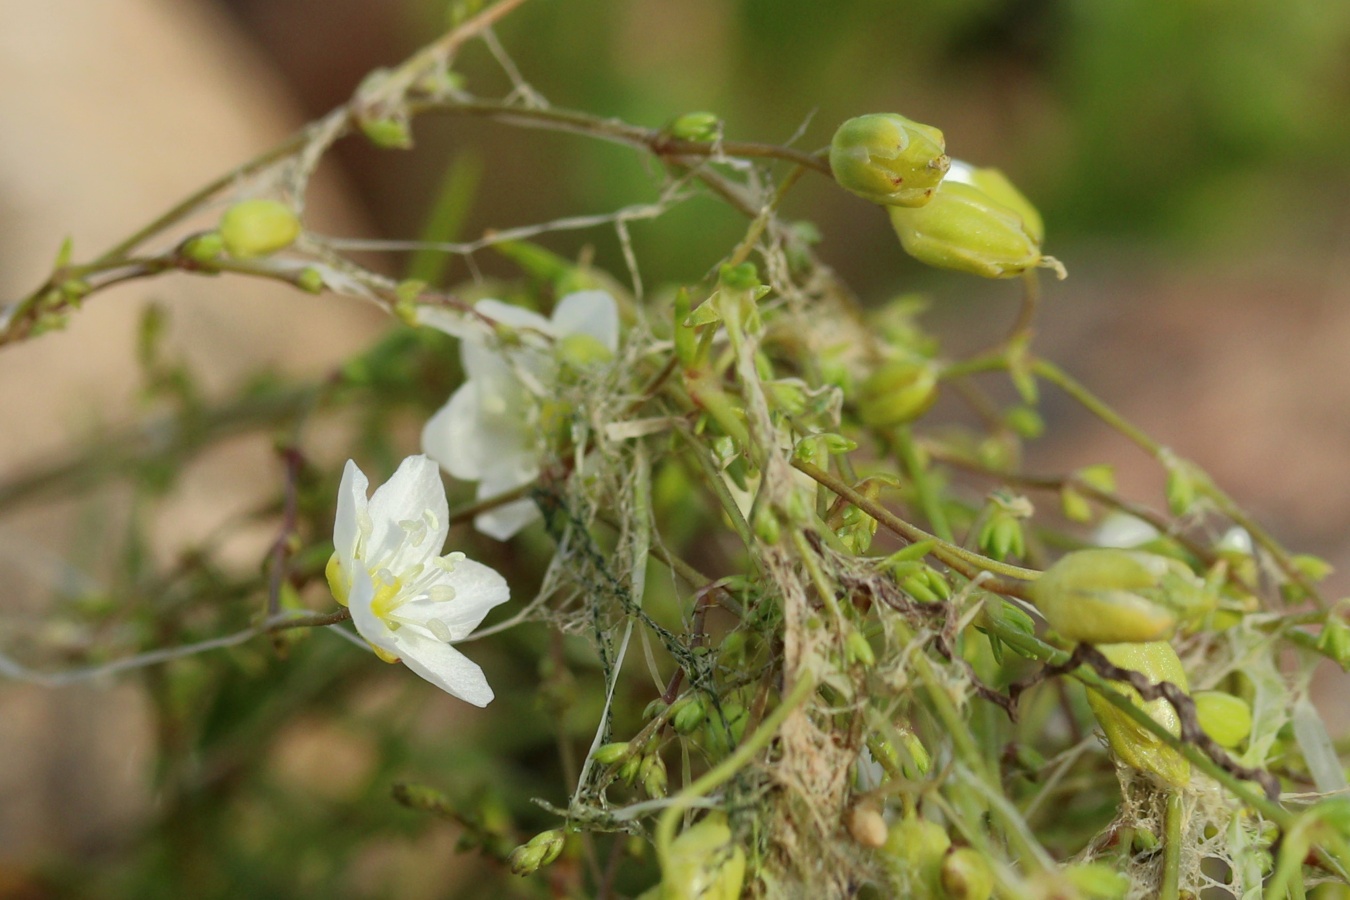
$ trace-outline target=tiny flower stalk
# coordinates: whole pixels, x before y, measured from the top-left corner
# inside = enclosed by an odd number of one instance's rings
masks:
[[[1136,769],[1153,774],[1171,787],[1185,787],[1190,781],[1190,766],[1186,759],[1161,739],[1135,722],[1096,691],[1088,690],[1088,702],[1106,736],[1111,749],[1120,761]],[[1116,666],[1137,672],[1153,683],[1170,682],[1184,691],[1188,691],[1188,682],[1184,668],[1174,649],[1165,641],[1098,645],[1097,649]],[[1122,682],[1111,682],[1112,686],[1126,694],[1134,704],[1174,735],[1180,735],[1181,723],[1176,711],[1165,698],[1145,702],[1132,687]]]
[[[830,163],[836,182],[845,189],[871,202],[886,206],[915,207],[929,202],[948,169],[951,160],[945,153],[945,140],[941,131],[895,114],[877,113],[846,120],[837,130],[831,143]]]

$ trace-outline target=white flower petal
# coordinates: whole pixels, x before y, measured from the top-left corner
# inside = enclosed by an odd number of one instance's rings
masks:
[[[415,310],[415,319],[419,325],[428,326],[454,337],[462,339],[481,336],[488,330],[482,321],[464,311],[441,306],[418,305]]]
[[[361,515],[366,511],[368,504],[368,479],[353,460],[347,460],[338,492],[334,529],[334,546],[343,570],[350,579],[353,570]]]
[[[428,681],[456,697],[483,708],[493,699],[494,695],[481,668],[448,644],[426,638],[405,629],[395,633],[396,652],[410,669]]]
[[[509,600],[509,588],[503,576],[490,567],[469,559],[461,559],[455,563],[454,570],[448,574],[446,582],[455,589],[455,599],[438,605],[437,617],[449,627],[452,642],[466,637],[476,628],[491,609]]]
[[[482,475],[483,454],[479,437],[479,414],[478,397],[470,384],[466,383],[456,390],[449,400],[424,426],[421,443],[425,453],[439,463],[451,476],[463,480],[478,480]]]
[[[497,323],[518,329],[528,329],[540,332],[545,335],[553,336],[552,324],[538,313],[524,308],[493,299],[484,299],[475,304],[475,311]]]
[[[542,517],[535,503],[529,499],[510,503],[480,514],[474,518],[475,529],[497,540],[504,541],[509,539],[525,527]],[[480,490],[480,497],[484,493]]]
[[[357,566],[353,576],[351,589],[348,600],[348,605],[353,623],[361,637],[372,645],[393,655],[400,655],[393,633],[385,621],[375,615],[371,605],[376,592],[370,575],[364,566]]]
[[[619,321],[617,304],[611,295],[601,290],[589,290],[569,294],[560,300],[552,315],[553,332],[558,338],[573,334],[586,334],[598,339],[611,353],[618,348]]]
[[[369,511],[373,529],[364,557],[368,564],[392,565],[399,569],[416,562],[440,555],[448,530],[448,503],[436,463],[421,454],[405,458],[389,481],[377,488],[370,500]],[[401,527],[404,522],[425,522],[427,511],[432,514],[435,526],[416,548],[405,544],[409,534]]]

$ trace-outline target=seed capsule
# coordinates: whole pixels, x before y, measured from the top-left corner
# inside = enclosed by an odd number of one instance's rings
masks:
[[[1173,561],[1157,555],[1107,548],[1070,552],[1048,569],[1031,587],[1031,599],[1052,628],[1070,640],[1099,644],[1135,643],[1161,640],[1171,636],[1177,625],[1177,615],[1163,601],[1163,584]]]
[[[1121,761],[1137,769],[1152,773],[1173,786],[1184,787],[1189,783],[1190,768],[1187,760],[1151,732],[1145,729],[1096,691],[1088,690],[1087,697],[1090,707],[1102,728],[1113,752]],[[1174,649],[1165,641],[1142,643],[1100,645],[1096,648],[1117,666],[1138,672],[1152,682],[1171,682],[1184,691],[1189,690],[1186,674]],[[1180,720],[1171,704],[1164,698],[1145,702],[1134,689],[1122,682],[1112,682],[1112,686],[1129,696],[1133,703],[1174,735],[1180,734]]]
[[[917,207],[928,203],[948,169],[951,160],[945,154],[945,139],[938,129],[915,122],[897,114],[870,114],[848,120],[839,127],[832,140],[830,162],[835,179],[845,189],[871,202],[891,207]]]
[[[1061,279],[1067,275],[1058,261],[1041,253],[1038,230],[1028,225],[1018,211],[1000,202],[976,185],[946,179],[937,189],[927,205],[912,210],[894,206],[889,209],[891,221],[905,251],[918,260],[935,267],[965,272],[988,278],[1009,278],[1036,267],[1052,268]]]
[[[1203,731],[1224,748],[1233,749],[1243,742],[1250,733],[1253,725],[1250,705],[1240,698],[1221,691],[1201,691],[1194,695],[1197,719]]]

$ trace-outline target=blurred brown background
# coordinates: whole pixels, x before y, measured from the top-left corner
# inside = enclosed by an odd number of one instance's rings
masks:
[[[1128,4],[1042,0],[931,2],[776,0],[534,0],[498,30],[525,77],[553,102],[654,126],[694,108],[718,112],[730,136],[822,146],[844,117],[890,109],[942,127],[952,155],[1004,169],[1039,205],[1049,225],[1048,250],[1068,265],[1070,280],[1048,287],[1040,346],[1152,434],[1204,466],[1291,547],[1325,556],[1338,568],[1327,593],[1350,594],[1350,4],[1334,0],[1142,0]],[[397,62],[444,25],[446,4],[427,0],[49,0],[0,3],[0,295],[9,300],[41,279],[63,236],[74,235],[77,257],[100,250],[191,190],[346,98],[368,69]],[[0,470],[12,474],[97,423],[128,421],[135,413],[134,321],[146,298],[168,301],[175,346],[200,361],[217,389],[259,364],[318,374],[377,336],[385,322],[356,301],[302,297],[239,281],[178,278],[128,286],[93,301],[66,332],[0,351]],[[419,234],[448,168],[469,159],[483,170],[462,236],[574,214],[606,211],[653,196],[644,162],[629,152],[573,138],[457,120],[418,122],[416,150],[401,155],[346,140],[313,203],[311,223],[335,233],[407,238]],[[143,702],[130,684],[47,690],[0,681],[0,889],[52,854],[114,854],[151,804]],[[934,326],[954,350],[971,348],[1012,320],[1018,288],[924,270],[903,257],[881,212],[815,178],[800,185],[786,211],[820,225],[823,257],[871,303],[914,289],[935,297]],[[43,597],[65,571],[73,511],[39,507],[0,518],[0,640],[41,618]],[[741,223],[712,203],[694,202],[632,232],[647,284],[696,281],[740,234]],[[205,460],[160,525],[166,552],[271,484],[279,469],[262,441]],[[1160,504],[1157,467],[1053,395],[1044,406],[1053,440],[1036,447],[1032,468],[1054,471],[1100,461],[1117,463],[1124,491]],[[551,237],[549,247],[567,256],[592,243],[600,264],[623,271],[611,234]],[[472,87],[486,94],[506,83],[480,46],[463,59]],[[1323,696],[1324,709],[1344,721],[1344,690]],[[392,850],[368,864],[376,873],[400,867]],[[299,750],[295,772],[328,764]],[[432,870],[455,868],[442,846]],[[468,276],[454,263],[445,280]]]

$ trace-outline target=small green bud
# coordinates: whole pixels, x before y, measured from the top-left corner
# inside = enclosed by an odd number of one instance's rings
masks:
[[[860,631],[855,630],[850,632],[845,641],[845,658],[850,665],[856,665],[865,669],[873,666],[876,660],[874,652],[866,636]]]
[[[1020,405],[1007,410],[1003,418],[1004,423],[1020,437],[1030,440],[1040,437],[1044,433],[1045,427],[1044,420],[1038,411],[1032,407]]]
[[[897,114],[878,113],[854,118],[843,123],[833,136],[829,163],[839,186],[871,202],[892,207],[916,207],[928,203],[949,168],[950,160],[945,153],[945,139],[938,129],[915,122]]]
[[[1010,278],[1036,267],[1052,268],[1061,279],[1066,276],[1063,266],[1054,258],[1042,255],[1039,242],[1027,229],[1020,216],[973,185],[956,182],[943,182],[927,205],[916,209],[889,208],[892,224],[906,253],[931,266],[992,278]]]
[[[619,780],[628,785],[632,785],[637,780],[644,758],[644,757],[638,754],[634,754],[625,759],[617,774]]]
[[[994,884],[991,870],[983,856],[973,848],[964,847],[951,850],[942,862],[940,872],[940,883],[949,900],[987,900],[992,896]]]
[[[612,765],[628,758],[631,748],[629,742],[615,742],[602,745],[596,749],[592,756],[596,763],[607,766]]]
[[[1346,670],[1350,672],[1350,625],[1338,611],[1329,614],[1317,642],[1316,649]]]
[[[383,149],[410,149],[413,145],[411,130],[407,119],[399,117],[386,117],[360,120],[359,125],[366,137],[375,145]]]
[[[1131,887],[1131,880],[1126,873],[1117,871],[1106,863],[1080,863],[1064,867],[1063,874],[1072,886],[1080,892],[1086,900],[1125,900]]]
[[[997,504],[982,526],[977,536],[977,544],[987,556],[996,560],[1004,560],[1010,557],[1021,558],[1025,553],[1025,539],[1021,522],[1022,516],[1015,511]]]
[[[644,758],[640,766],[638,776],[648,797],[658,799],[666,796],[668,784],[668,778],[666,766],[660,755],[656,753],[652,753]]]
[[[907,359],[893,361],[883,364],[866,379],[858,392],[857,403],[860,416],[866,426],[876,428],[889,428],[916,420],[931,408],[937,398],[938,370],[931,360]]]
[[[1221,746],[1232,749],[1241,744],[1251,732],[1252,724],[1251,707],[1239,697],[1220,691],[1201,691],[1194,694],[1197,718],[1203,731]]]
[[[908,876],[911,888],[917,888],[935,896],[940,889],[940,872],[942,863],[950,845],[950,840],[944,829],[935,823],[912,814],[890,828],[883,850],[895,870]]]
[[[722,126],[720,118],[714,113],[703,111],[682,114],[669,123],[666,130],[671,136],[679,139],[700,142],[711,142],[717,138]]]
[[[318,269],[311,267],[305,267],[296,277],[296,286],[307,292],[315,295],[322,293],[326,285],[322,274]]]
[[[776,545],[781,537],[781,524],[775,511],[766,504],[758,507],[755,512],[753,526],[757,538],[768,546]]]
[[[711,812],[696,824],[682,832],[672,843],[666,856],[661,861],[662,873],[659,900],[739,900],[745,872],[745,853],[734,840],[723,813]]]
[[[951,597],[951,586],[946,578],[930,566],[919,563],[913,570],[900,577],[899,584],[902,590],[920,603],[940,603]]]
[[[1158,595],[1164,577],[1174,561],[1155,555],[1131,551],[1104,548],[1078,551],[1065,555],[1032,584],[1030,597],[1051,627],[1069,640],[1106,644],[1155,641],[1169,637],[1177,627],[1177,615],[1159,602]]]
[[[1092,507],[1087,498],[1067,484],[1060,491],[1061,510],[1064,516],[1071,521],[1082,523],[1090,521],[1092,517]]]
[[[208,265],[215,262],[219,259],[225,248],[224,242],[219,232],[209,231],[194,236],[185,241],[181,249],[182,255],[196,262]]]
[[[907,728],[901,728],[899,732],[899,745],[908,759],[901,761],[900,769],[904,776],[912,780],[916,780],[930,771],[932,764],[931,756],[917,735]]]
[[[1132,835],[1131,846],[1132,851],[1139,854],[1148,853],[1157,849],[1160,844],[1158,836],[1152,831],[1146,828],[1136,826]]]
[[[541,868],[548,865],[558,858],[564,848],[565,834],[560,830],[554,829],[537,834],[526,843],[515,848],[508,857],[512,873],[523,876],[532,874]]]
[[[1189,783],[1190,769],[1187,760],[1156,736],[1139,725],[1097,692],[1089,689],[1087,696],[1088,702],[1104,733],[1112,750],[1121,761],[1133,768],[1152,773],[1171,785],[1182,788]],[[1096,648],[1116,666],[1138,672],[1152,682],[1171,682],[1184,691],[1189,690],[1186,674],[1174,649],[1165,640],[1143,643],[1102,644]],[[1112,686],[1128,696],[1135,705],[1174,735],[1180,734],[1180,720],[1171,704],[1164,698],[1146,702],[1127,684],[1113,681]]]
[[[302,231],[300,221],[292,209],[280,201],[262,198],[240,201],[227,209],[221,218],[218,229],[225,250],[234,258],[247,258],[270,255],[291,245]]]
[[[692,733],[702,726],[706,718],[706,710],[701,698],[691,697],[679,704],[672,716],[671,723],[674,730],[681,735],[687,735]]]

